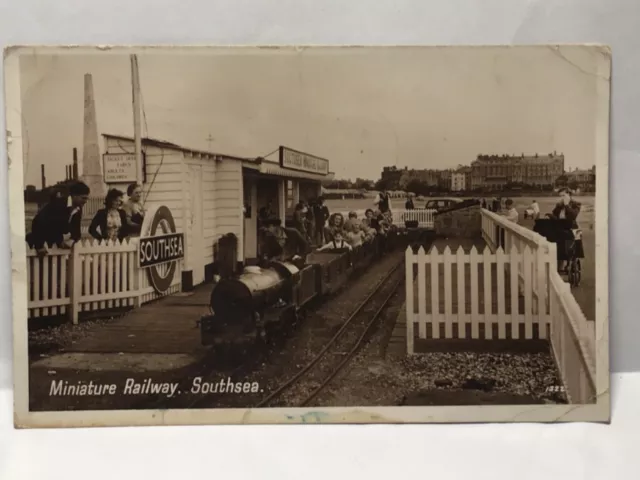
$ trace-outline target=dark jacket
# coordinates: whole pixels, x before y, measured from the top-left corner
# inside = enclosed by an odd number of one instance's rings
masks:
[[[390,208],[389,195],[385,193],[380,193],[380,201],[378,205],[378,209],[383,213],[384,213],[390,210]]]
[[[328,207],[325,205],[316,204],[313,208],[315,209],[314,213],[315,221],[317,226],[324,226],[327,220],[329,219],[330,215]]]
[[[93,219],[89,228],[89,233],[95,238],[100,240],[103,239],[107,239],[107,216],[108,210],[105,208],[97,211]],[[118,233],[118,239],[121,240],[125,238],[129,235],[129,226],[127,221],[126,214],[123,210],[118,210],[121,220],[121,226]]]
[[[36,249],[41,249],[46,244],[50,246],[60,245],[63,241],[63,235],[70,233],[69,212],[66,206],[62,203],[57,203],[53,202],[45,205],[36,215],[33,219],[31,232],[27,236],[27,241],[29,245]]]
[[[572,228],[578,228],[577,219],[581,209],[581,204],[573,200],[570,200],[569,204],[565,205],[561,202],[556,205],[552,212],[552,216],[555,218],[560,218],[560,215],[563,209],[565,213],[565,219],[571,221]]]
[[[283,261],[291,259],[294,255],[305,256],[309,251],[309,245],[305,238],[295,229],[291,228],[286,228],[280,227],[278,234],[274,234],[267,229],[261,229],[260,234],[261,256],[265,257],[270,260],[278,259]]]
[[[302,235],[306,235],[306,222],[307,218],[305,213],[301,210],[296,210],[293,215],[293,220],[294,228],[298,230]]]

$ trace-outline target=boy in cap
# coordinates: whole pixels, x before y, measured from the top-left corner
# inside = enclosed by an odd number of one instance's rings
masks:
[[[69,187],[69,191],[71,199],[71,205],[68,209],[68,232],[70,238],[65,241],[67,247],[72,246],[76,242],[80,240],[82,235],[81,230],[82,210],[88,199],[90,193],[90,189],[84,182],[77,182]]]

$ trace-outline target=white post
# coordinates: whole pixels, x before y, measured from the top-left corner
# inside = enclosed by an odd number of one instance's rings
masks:
[[[414,258],[415,258],[411,247],[407,247],[405,254],[405,306],[406,310],[407,344],[407,355],[414,355],[414,299],[413,280]]]
[[[82,243],[78,242],[73,245],[69,258],[68,273],[68,282],[70,301],[68,315],[73,324],[78,324],[80,305],[80,300],[82,293],[82,267],[80,251]]]
[[[138,64],[136,55],[130,55],[132,78],[132,92],[133,110],[134,132],[135,151],[137,171],[137,182],[141,184],[143,183],[143,173],[141,139],[141,113],[140,90]]]

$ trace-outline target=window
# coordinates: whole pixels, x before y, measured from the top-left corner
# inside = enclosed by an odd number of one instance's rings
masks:
[[[286,185],[286,208],[289,209],[293,209],[293,183],[291,180],[287,180]]]

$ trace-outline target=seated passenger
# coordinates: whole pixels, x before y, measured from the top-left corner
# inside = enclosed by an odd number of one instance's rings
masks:
[[[362,246],[362,245],[365,240],[365,236],[363,232],[356,227],[357,230],[347,232],[346,237],[346,241],[354,248]]]
[[[333,213],[329,218],[328,223],[328,227],[325,228],[325,237],[327,242],[328,242],[334,239],[335,233],[339,231],[344,238],[344,216],[340,213]]]
[[[359,225],[360,223],[359,219],[357,217],[357,213],[354,211],[350,211],[348,215],[348,219],[345,223],[344,228],[346,232],[350,232],[354,231],[356,225]]]
[[[377,210],[373,213],[373,217],[372,226],[376,229],[378,234],[383,235],[387,235],[391,228],[391,224],[386,216]]]
[[[343,249],[352,250],[352,246],[344,240],[341,231],[336,231],[334,234],[333,240],[319,248],[318,251],[332,250],[339,249]]]
[[[303,202],[299,202],[295,207],[293,217],[293,221],[294,227],[302,236],[306,238],[308,237],[307,226],[307,209]]]
[[[362,221],[363,230],[367,239],[372,239],[377,233],[377,222],[374,218],[374,213],[372,209],[367,209],[365,212],[365,217]]]
[[[274,218],[265,220],[265,227],[260,229],[260,249],[262,260],[271,261],[296,261],[306,256],[309,250],[309,246],[305,238],[295,229],[282,227],[280,219]]]

